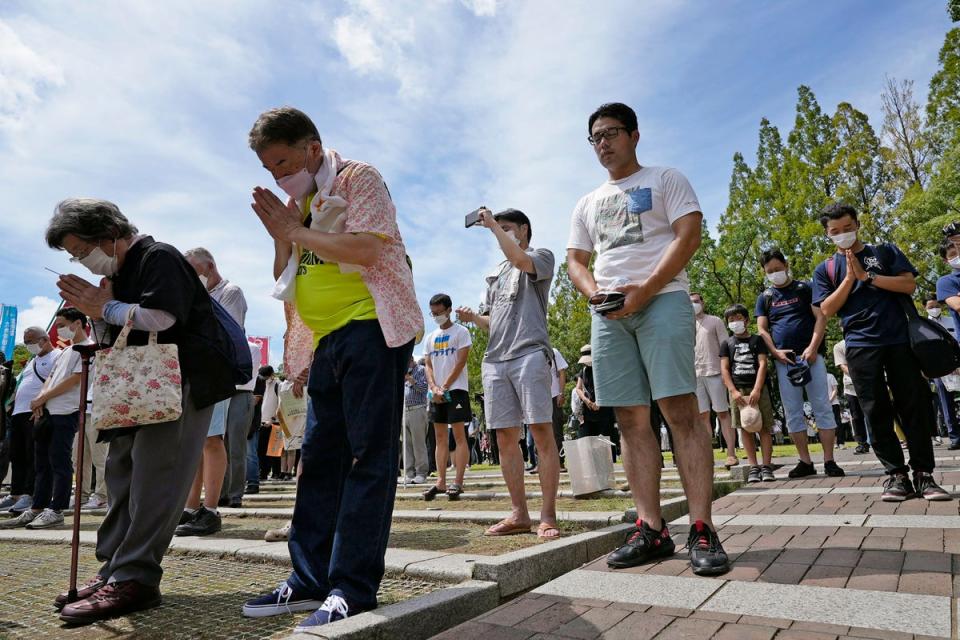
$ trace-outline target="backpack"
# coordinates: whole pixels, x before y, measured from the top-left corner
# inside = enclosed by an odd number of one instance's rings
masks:
[[[247,384],[253,376],[253,364],[250,350],[244,330],[223,306],[211,297],[209,299],[215,316],[226,337],[225,348],[221,353],[229,362],[233,371],[233,382],[237,385]]]
[[[919,362],[922,373],[927,379],[935,379],[948,375],[960,367],[960,343],[940,323],[920,316],[910,296],[906,294],[893,294],[906,317],[908,337],[911,349]],[[895,257],[890,244],[876,245],[881,264],[885,266],[893,263]],[[826,265],[827,274],[833,284],[837,286],[835,279],[835,257],[831,256]]]

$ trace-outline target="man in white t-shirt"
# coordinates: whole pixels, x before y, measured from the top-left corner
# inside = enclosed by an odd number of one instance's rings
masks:
[[[11,494],[0,503],[0,510],[7,510],[14,515],[19,515],[32,507],[35,478],[34,426],[30,404],[40,393],[44,383],[49,377],[61,352],[54,347],[47,334],[42,328],[34,326],[24,329],[23,338],[27,350],[34,356],[24,367],[16,390],[11,423],[10,446],[11,470]]]
[[[591,337],[596,404],[614,408],[622,435],[625,468],[639,516],[636,531],[606,561],[614,568],[631,567],[673,554],[675,547],[661,513],[659,484],[661,462],[658,438],[651,427],[650,404],[655,400],[671,427],[690,511],[689,558],[695,574],[714,575],[729,571],[729,561],[711,522],[713,459],[710,434],[699,427],[694,357],[695,325],[685,267],[701,243],[702,212],[697,197],[686,178],[676,169],[640,166],[635,152],[639,137],[636,114],[626,104],[604,104],[588,118],[588,140],[610,179],[580,200],[573,213],[567,258],[570,278],[583,294],[597,303],[606,301],[605,291],[615,290],[625,295],[622,307],[593,315]]]
[[[41,529],[55,527],[64,524],[63,510],[69,506],[73,473],[72,446],[79,422],[81,363],[81,355],[71,348],[61,354],[40,392],[29,404],[35,421],[35,480],[32,508],[24,511],[16,519],[2,523],[5,529],[23,526],[29,529]],[[85,332],[86,316],[77,309],[71,307],[57,310],[55,318],[59,336],[76,344],[86,344],[90,342]]]
[[[712,434],[710,415],[711,408],[717,416],[721,429],[721,434],[727,448],[727,458],[725,463],[728,468],[739,464],[736,452],[736,441],[737,435],[731,424],[731,417],[727,391],[720,372],[720,346],[729,338],[725,322],[717,316],[709,315],[704,312],[704,302],[700,293],[692,292],[690,298],[694,310],[696,325],[695,360],[695,368],[697,376],[697,397],[700,414],[699,419],[703,429]]]
[[[427,336],[425,343],[425,366],[428,389],[429,418],[433,423],[436,439],[435,455],[438,478],[436,484],[423,492],[424,499],[431,502],[437,494],[445,492],[450,500],[458,500],[461,493],[465,471],[469,460],[469,449],[465,426],[472,418],[466,365],[473,339],[465,327],[451,321],[452,302],[449,296],[441,293],[432,297],[430,301],[431,316],[439,327]],[[448,487],[446,481],[446,473],[449,454],[448,427],[452,430],[455,441],[454,463],[456,471],[455,482]]]

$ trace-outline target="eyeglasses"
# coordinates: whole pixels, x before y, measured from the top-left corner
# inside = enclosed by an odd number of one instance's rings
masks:
[[[595,133],[587,138],[588,141],[591,145],[596,146],[603,140],[612,140],[618,136],[621,131],[627,132],[629,130],[625,127],[611,127],[606,129],[595,132]]]
[[[72,255],[69,261],[72,263],[78,263],[80,262],[92,253],[93,250],[99,247],[99,242],[96,247],[89,247],[86,251],[79,255]]]

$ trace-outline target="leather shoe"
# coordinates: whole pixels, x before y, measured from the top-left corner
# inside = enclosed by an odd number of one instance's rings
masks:
[[[158,588],[145,585],[132,580],[109,583],[87,598],[66,605],[61,612],[60,619],[66,623],[82,625],[159,606],[163,600]]]
[[[194,514],[194,518],[184,524],[177,526],[174,532],[176,536],[201,536],[208,535],[221,531],[221,515],[202,507]]]
[[[77,595],[77,601],[85,599],[91,596],[106,584],[106,579],[98,574],[90,579],[78,588]],[[59,595],[55,598],[54,605],[57,611],[61,610],[68,602],[69,593],[65,592]]]

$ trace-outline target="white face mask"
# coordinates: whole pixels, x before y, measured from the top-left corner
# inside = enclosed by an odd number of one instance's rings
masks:
[[[767,274],[767,278],[770,283],[775,286],[783,286],[788,282],[789,278],[787,271],[778,271]]]
[[[942,311],[940,308],[933,308],[927,310],[928,316],[935,319],[940,318]]]
[[[699,316],[703,311],[703,307],[701,303],[693,302],[692,304],[695,315]]]
[[[198,277],[205,289],[209,289],[208,284],[208,279],[206,275],[199,275]]]
[[[745,330],[746,325],[744,321],[733,321],[728,324],[728,328],[736,335],[742,334]]]
[[[65,340],[72,341],[76,335],[76,331],[68,326],[63,327],[58,327],[57,333],[59,337],[63,338]]]
[[[856,243],[857,239],[857,231],[851,231],[853,232],[841,233],[829,237],[840,249],[848,249]]]
[[[948,260],[949,265],[954,269],[960,269],[960,255],[955,257]]]
[[[115,275],[118,270],[118,261],[116,253],[116,241],[114,241],[114,256],[108,256],[99,246],[94,249],[86,256],[78,261],[94,274],[98,275],[109,276]]]
[[[510,231],[506,233],[518,246],[522,243],[520,239],[517,235],[515,231]]]
[[[35,356],[39,354],[41,350],[41,346],[38,344],[26,344],[25,346],[29,353]]]
[[[446,324],[449,319],[449,314],[444,314],[437,316],[433,316],[435,323],[439,326]]]

